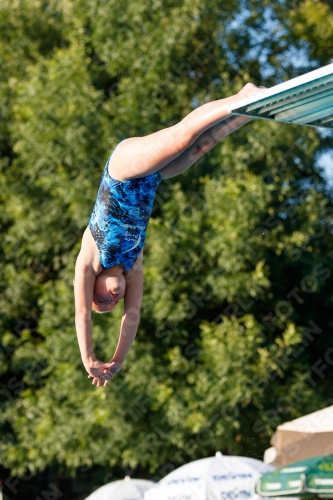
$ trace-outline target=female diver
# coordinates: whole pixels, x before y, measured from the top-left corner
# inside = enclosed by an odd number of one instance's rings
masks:
[[[231,115],[228,109],[229,105],[263,91],[266,87],[258,87],[248,82],[236,95],[200,106],[175,125],[144,137],[127,138],[117,145],[106,164],[94,208],[87,227],[83,235],[81,249],[76,261],[74,286],[75,302],[75,323],[82,361],[89,376],[98,387],[102,384],[106,385],[120,369],[133,342],[138,328],[143,291],[143,248],[147,228],[153,205],[156,189],[161,180],[178,175],[190,167],[204,154],[210,150],[224,137],[252,119],[251,118]],[[106,363],[97,360],[94,354],[92,342],[91,310],[101,313],[111,311],[124,298],[124,309],[120,329],[119,341],[112,359]]]

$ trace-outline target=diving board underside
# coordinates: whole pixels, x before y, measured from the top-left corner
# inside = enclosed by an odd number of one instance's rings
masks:
[[[265,91],[258,95],[245,99],[233,105],[229,106],[229,110],[232,114],[248,116],[281,122],[333,129],[333,64],[324,67],[275,86]]]

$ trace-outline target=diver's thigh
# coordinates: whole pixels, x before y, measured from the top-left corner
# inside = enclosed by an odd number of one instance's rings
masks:
[[[184,151],[188,148],[191,143],[192,137],[191,132],[183,127],[181,122],[173,126],[147,136],[129,138],[123,141],[117,146],[110,159],[109,164],[109,172],[110,176],[118,180],[123,181],[138,177],[143,177],[155,173],[180,155]]]

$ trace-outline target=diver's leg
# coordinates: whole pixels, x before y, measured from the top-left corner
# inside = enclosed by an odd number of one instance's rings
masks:
[[[252,118],[241,116],[231,116],[207,130],[196,139],[193,144],[184,151],[176,158],[169,163],[159,171],[161,178],[169,178],[179,175],[191,166],[202,156],[213,148],[220,140],[234,131],[246,123],[252,120]]]
[[[175,125],[144,137],[136,137],[127,139],[118,145],[111,158],[109,164],[109,172],[112,177],[119,180],[127,180],[133,178],[146,176],[160,170],[176,158],[191,146],[204,132],[231,116],[228,107],[230,105],[249,96],[262,91],[263,90],[252,84],[247,84],[239,93],[233,96],[208,103],[201,106],[194,110],[181,121]]]

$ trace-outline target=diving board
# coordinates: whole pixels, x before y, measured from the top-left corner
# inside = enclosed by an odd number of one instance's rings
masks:
[[[257,95],[252,96],[229,106],[229,111],[234,115],[242,115],[288,123],[333,129],[333,63],[270,88]]]

